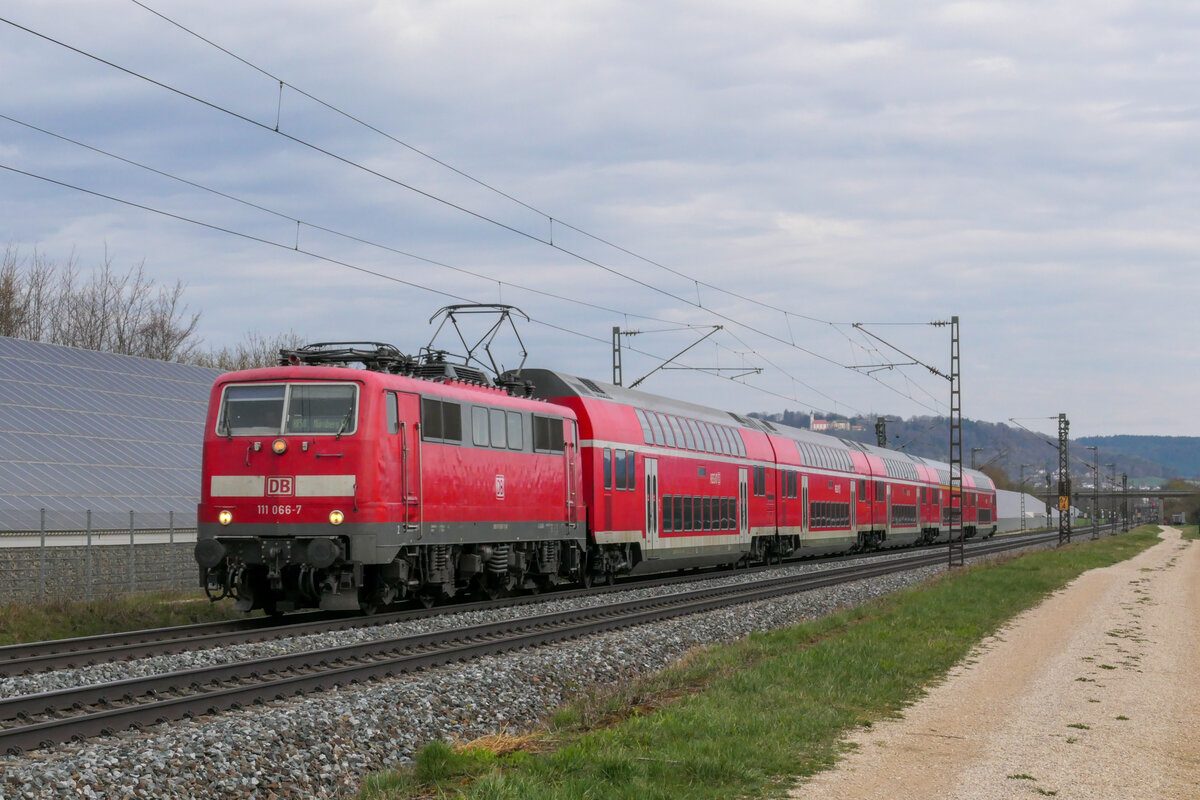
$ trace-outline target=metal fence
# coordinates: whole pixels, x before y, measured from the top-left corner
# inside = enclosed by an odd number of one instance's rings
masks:
[[[112,520],[106,519],[102,528],[90,512],[84,512],[79,528],[72,530],[50,530],[42,511],[40,525],[34,530],[0,532],[0,602],[40,602],[63,599],[85,600],[153,590],[198,588],[198,570],[193,555],[196,527],[176,527],[174,514],[145,514],[141,520],[135,512],[128,513],[127,524],[120,528],[112,527]]]

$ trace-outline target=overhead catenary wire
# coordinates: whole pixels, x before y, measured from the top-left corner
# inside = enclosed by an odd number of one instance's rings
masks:
[[[591,302],[500,279],[387,245],[312,222],[182,177],[23,121],[0,112],[0,118],[34,131],[152,173],[296,224],[296,239],[291,249],[299,250],[300,225],[359,243],[496,284],[502,300],[502,291],[505,286],[552,299],[622,316],[627,320],[631,317],[673,326],[661,331],[682,330],[698,327],[687,323],[674,323],[673,321],[634,312],[616,309]],[[719,348],[734,351],[718,342],[713,342]],[[596,341],[602,341],[595,337],[589,337]],[[835,403],[833,398],[823,395]]]
[[[789,341],[718,311],[630,275],[582,254],[553,243],[548,239],[528,232],[429,192],[302,138],[280,130],[276,131],[272,126],[126,67],[0,16],[0,21],[34,36],[177,95],[264,131],[274,133],[298,145],[455,210],[529,240],[542,244],[571,257],[681,303],[703,310],[716,317],[777,342],[790,346],[813,357],[839,367],[845,366],[833,359]]]
[[[140,0],[131,0],[134,4],[181,31],[212,47],[262,75],[278,82],[281,91],[286,87],[338,115],[353,122],[495,194],[508,200],[544,218],[548,225],[549,234],[546,239],[534,236],[535,240],[576,257],[581,257],[554,244],[553,230],[555,223],[599,243],[693,283],[696,288],[697,297],[693,307],[711,311],[704,306],[699,293],[701,286],[781,314],[788,329],[789,340],[772,337],[777,341],[819,358],[824,357],[796,344],[790,325],[789,316],[833,327],[839,333],[849,339],[849,335],[834,322],[780,307],[697,278],[617,243],[609,238],[595,234],[545,211],[400,138],[328,101],[315,95],[148,5]],[[763,332],[730,318],[719,315],[728,321],[762,334]],[[884,383],[876,381],[891,390],[916,402],[914,398]],[[898,325],[919,323],[880,323]],[[588,261],[602,268],[608,268],[601,264]],[[626,279],[638,281],[619,272]],[[274,130],[279,129],[278,119]]]
[[[608,238],[595,234],[551,214],[487,182],[376,126],[330,102],[316,96],[153,8],[140,0],[129,1],[173,26],[271,79],[329,110],[458,175],[544,218],[551,228],[546,243],[553,246],[553,227],[555,223],[585,237],[693,283],[782,314],[786,317],[791,316],[813,322],[829,325],[838,324],[817,317],[782,308],[758,299],[747,296],[702,280],[620,245]],[[698,295],[696,306],[702,307]]]
[[[434,288],[309,250],[189,217],[69,183],[0,163],[0,169],[88,195],[166,217],[173,220],[198,226],[216,232],[310,257],[323,262],[462,302],[471,303],[481,302],[477,299]],[[601,344],[609,344],[608,340],[539,319],[531,317],[530,322],[562,333],[566,333]],[[800,404],[812,404],[801,398],[787,395],[717,374],[705,373],[714,377],[732,381],[759,392]],[[636,348],[628,348],[633,352],[662,361],[662,356]]]
[[[677,275],[693,281],[697,289],[697,300],[693,301],[555,243],[552,235],[547,239],[520,229],[419,188],[308,141],[279,129],[278,121],[272,126],[160,81],[5,18],[0,20],[11,26],[63,48],[265,131],[273,132],[297,144],[482,221],[498,226],[504,230],[550,247],[569,256],[681,303],[704,311],[727,322],[836,366],[847,366],[820,353],[796,344],[790,330],[788,340],[703,304],[699,296],[701,286],[783,313],[785,317],[792,316],[828,325],[848,338],[838,324],[774,306],[696,279],[547,214],[402,141],[322,100],[297,88],[215,43],[178,24],[142,3],[136,4],[238,60],[326,107],[355,121],[499,194],[545,217],[553,228],[554,222]],[[880,386],[926,408],[930,408],[913,396],[869,375]],[[421,258],[404,252],[408,257]]]

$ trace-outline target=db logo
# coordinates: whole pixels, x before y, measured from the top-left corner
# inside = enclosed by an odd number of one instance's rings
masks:
[[[275,476],[266,478],[266,496],[290,496],[294,494],[295,478]]]
[[[497,499],[505,499],[505,477],[502,473],[495,476],[495,483],[494,485],[495,495]]]

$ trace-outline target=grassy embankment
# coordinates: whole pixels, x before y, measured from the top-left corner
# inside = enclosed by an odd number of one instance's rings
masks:
[[[42,604],[0,603],[0,646],[25,642],[94,635],[120,631],[144,629],[242,617],[242,613],[233,611],[233,601],[227,600],[215,604],[193,592],[156,592],[87,601],[59,601]]]
[[[782,796],[795,779],[830,767],[837,759],[845,732],[896,714],[920,695],[920,687],[940,678],[985,636],[1085,571],[1126,559],[1157,542],[1157,526],[1145,526],[1127,535],[1084,542],[991,565],[951,572],[922,587],[784,630],[754,635],[733,645],[708,649],[661,673],[616,690],[587,694],[554,714],[544,729],[520,736],[500,736],[459,747],[439,741],[423,748],[412,771],[382,773],[370,778],[361,795],[372,800],[433,797],[544,800],[560,798],[678,800]]]
[[[1180,526],[1174,526],[1181,530],[1182,538],[1188,540],[1200,539],[1200,526],[1194,525],[1184,525]]]

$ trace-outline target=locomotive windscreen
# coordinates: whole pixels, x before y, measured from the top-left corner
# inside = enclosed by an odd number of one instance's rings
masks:
[[[306,383],[302,384],[271,384],[231,385],[225,389],[217,434],[231,436],[297,434],[350,434],[355,430],[357,386],[350,384],[333,384]]]

